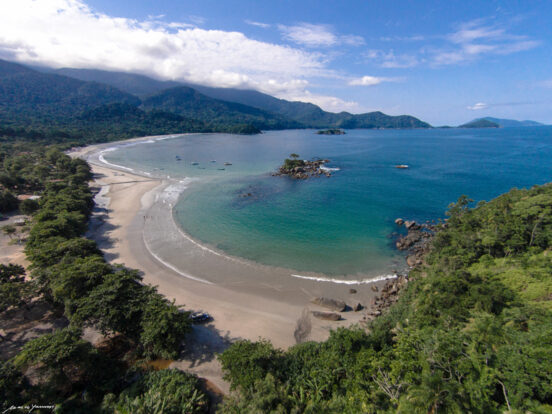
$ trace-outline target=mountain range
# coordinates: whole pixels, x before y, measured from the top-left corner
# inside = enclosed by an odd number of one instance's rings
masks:
[[[262,129],[309,128],[431,128],[429,124],[409,115],[391,116],[378,112],[374,112],[356,115],[347,112],[335,113],[328,112],[311,103],[284,100],[253,90],[244,90],[232,88],[216,88],[199,85],[157,80],[138,74],[98,70],[66,68],[56,69],[41,69],[42,71],[74,78],[82,81],[103,83],[140,98],[144,101],[144,108],[154,108],[173,111],[186,116],[201,119],[207,114],[210,120],[214,116],[226,120],[226,115],[244,122],[250,123]],[[266,122],[260,123],[254,119],[259,116],[266,117]]]

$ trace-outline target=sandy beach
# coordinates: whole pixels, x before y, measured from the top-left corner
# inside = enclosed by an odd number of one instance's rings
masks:
[[[299,322],[308,326],[302,340],[322,341],[328,337],[330,330],[360,322],[365,312],[344,312],[342,321],[332,322],[309,317],[310,310],[325,310],[309,302],[316,296],[325,296],[342,300],[351,305],[358,303],[368,306],[375,294],[371,288],[373,284],[341,284],[314,280],[321,275],[301,273],[312,280],[292,277],[289,269],[271,267],[232,257],[198,243],[179,229],[173,219],[172,209],[181,191],[185,191],[187,182],[134,174],[124,167],[107,165],[101,157],[102,152],[115,143],[88,147],[74,151],[70,155],[83,158],[91,164],[94,175],[94,185],[97,189],[96,208],[88,236],[96,240],[109,262],[122,264],[128,267],[139,269],[143,274],[145,283],[156,285],[161,293],[186,309],[208,311],[215,319],[206,326],[195,327],[194,342],[186,359],[175,364],[212,381],[224,391],[228,387],[222,380],[214,354],[223,350],[231,341],[241,338],[253,340],[265,337],[277,347],[286,348],[297,342],[294,334]],[[357,293],[349,293],[352,287]],[[384,285],[384,280],[375,284]]]

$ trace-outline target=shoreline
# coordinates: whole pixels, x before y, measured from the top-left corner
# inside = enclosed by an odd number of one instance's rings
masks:
[[[228,256],[200,244],[187,235],[174,221],[172,209],[180,193],[190,183],[190,179],[180,180],[166,179],[142,175],[131,169],[120,170],[116,166],[103,164],[99,156],[111,147],[130,145],[153,139],[147,138],[89,146],[71,151],[70,156],[80,157],[88,161],[95,176],[93,185],[99,189],[94,201],[98,201],[87,236],[96,241],[110,263],[119,263],[142,272],[144,282],[158,287],[159,292],[189,310],[209,312],[215,320],[207,325],[193,327],[201,342],[199,346],[211,356],[191,363],[187,360],[176,362],[175,366],[187,369],[212,381],[222,389],[226,389],[214,352],[221,352],[231,342],[237,339],[257,340],[261,337],[270,340],[275,347],[286,349],[296,343],[294,334],[299,322],[307,312],[325,309],[311,303],[312,298],[322,296],[343,300],[350,306],[360,303],[369,310],[377,294],[371,286],[382,287],[390,277],[374,281],[366,279],[358,282],[323,278],[316,274],[295,275],[288,269],[267,266]],[[341,314],[344,319],[335,323],[310,317],[311,329],[305,340],[324,341],[329,335],[330,330],[348,326],[361,322],[366,312],[349,311]],[[350,294],[350,287],[355,287],[356,293]]]

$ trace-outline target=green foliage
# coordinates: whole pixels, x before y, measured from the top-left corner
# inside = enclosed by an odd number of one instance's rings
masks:
[[[16,209],[17,209],[19,202],[15,196],[9,191],[0,189],[0,213],[4,213],[12,211]]]
[[[119,375],[119,366],[99,352],[89,343],[80,339],[81,331],[67,328],[49,334],[43,335],[26,343],[22,350],[13,360],[15,367],[21,370],[32,369],[36,371],[39,384],[35,393],[52,398],[61,395],[66,397],[77,391],[86,388],[92,399],[97,398],[114,387],[116,379]]]
[[[118,396],[110,394],[105,397],[102,406],[105,413],[128,414],[147,414],[154,413],[177,414],[199,414],[208,412],[208,399],[201,389],[198,377],[176,370],[170,369],[166,370],[148,372],[130,387],[126,389]]]
[[[25,282],[25,271],[23,267],[19,265],[11,264],[5,265],[0,263],[0,313],[13,306],[19,306],[24,303],[25,303],[32,291],[28,283]]]
[[[239,340],[233,344],[230,348],[218,357],[225,372],[224,379],[231,382],[232,390],[237,388],[248,389],[253,387],[256,380],[263,379],[267,372],[274,374],[278,372],[281,366],[281,359],[283,355],[281,351],[274,349],[272,345],[267,341],[252,342],[247,340]]]
[[[18,406],[23,404],[24,400],[23,394],[26,384],[23,376],[19,370],[13,366],[13,363],[9,361],[0,361],[0,407],[4,412],[12,406]]]
[[[549,412],[552,400],[552,317],[551,310],[552,264],[552,184],[526,190],[513,190],[487,203],[481,203],[474,209],[469,208],[470,200],[464,196],[450,207],[448,222],[435,238],[424,268],[411,271],[410,280],[397,303],[365,329],[340,329],[332,333],[326,342],[295,345],[286,352],[275,350],[267,343],[238,342],[220,356],[225,377],[238,392],[226,402],[222,412],[310,412],[347,412],[456,413]]]
[[[166,359],[173,359],[177,357],[179,348],[184,337],[191,329],[191,325],[189,312],[181,311],[174,303],[170,303],[165,297],[153,291],[148,296],[142,310],[140,341],[144,356],[148,358],[160,357]]]

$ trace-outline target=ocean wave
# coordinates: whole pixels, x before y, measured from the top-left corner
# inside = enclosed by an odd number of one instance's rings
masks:
[[[322,164],[319,168],[324,171],[340,171],[340,168],[334,167],[327,167],[323,165]]]
[[[369,284],[390,279],[394,279],[399,276],[395,274],[391,275],[383,275],[368,279],[358,280],[353,280],[339,279],[329,278],[291,274],[292,277],[308,280],[333,283],[338,284],[354,285],[365,284]]]
[[[146,241],[145,237],[143,237],[143,241],[146,248],[151,255],[158,261],[165,266],[182,276],[195,281],[206,284],[214,285],[214,283],[204,279],[193,276],[187,273],[183,272],[176,267],[169,263],[164,260],[155,253],[152,250]]]
[[[114,151],[118,149],[117,147],[111,147],[100,152],[98,158],[101,162],[109,166],[114,167],[118,169],[122,169],[131,172],[135,172],[135,170],[131,168],[112,163],[108,162],[104,157],[105,153]]]

